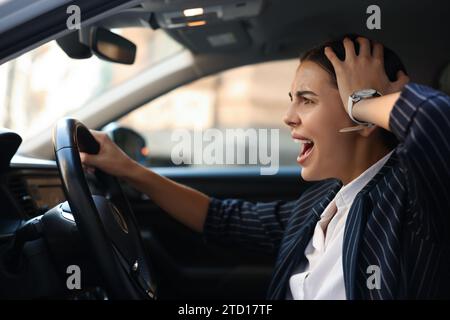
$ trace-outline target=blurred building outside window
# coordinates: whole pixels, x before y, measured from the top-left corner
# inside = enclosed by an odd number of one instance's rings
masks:
[[[299,145],[293,142],[288,128],[283,121],[283,117],[290,102],[288,96],[290,85],[299,62],[297,58],[293,60],[270,62],[241,67],[203,78],[174,90],[158,98],[135,110],[117,121],[120,125],[134,129],[144,137],[147,143],[149,155],[147,166],[173,166],[171,159],[171,151],[177,143],[171,139],[173,131],[177,129],[186,129],[192,133],[196,130],[205,130],[209,128],[216,128],[223,132],[227,129],[279,129],[279,142],[280,166],[296,166],[296,159],[299,152]],[[246,149],[256,147],[247,144]],[[199,164],[191,166],[205,166]]]
[[[122,65],[101,60],[94,56],[88,59],[80,60],[71,59],[59,48],[55,41],[50,42],[0,66],[0,127],[8,128],[19,133],[24,140],[46,130],[50,130],[58,119],[67,115],[76,110],[84,107],[87,103],[105,93],[117,85],[126,81],[144,70],[184,49],[163,31],[140,28],[127,28],[113,31],[119,33],[134,42],[137,46],[137,55],[135,65]]]

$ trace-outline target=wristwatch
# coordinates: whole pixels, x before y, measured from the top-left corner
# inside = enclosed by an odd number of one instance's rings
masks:
[[[347,112],[352,121],[360,125],[364,126],[369,127],[373,126],[373,124],[366,122],[362,122],[355,119],[352,114],[353,108],[355,104],[363,99],[377,97],[381,96],[381,93],[374,89],[364,89],[356,91],[354,93],[349,96],[348,101],[347,108]]]

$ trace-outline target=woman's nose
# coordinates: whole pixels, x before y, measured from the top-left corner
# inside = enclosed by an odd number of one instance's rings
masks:
[[[295,112],[295,108],[291,105],[288,109],[284,117],[284,123],[290,127],[297,127],[301,122],[301,120],[297,113]]]

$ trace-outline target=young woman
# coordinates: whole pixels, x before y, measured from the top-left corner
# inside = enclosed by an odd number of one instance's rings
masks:
[[[450,298],[450,157],[450,97],[426,86],[410,83],[403,66],[395,54],[381,45],[360,37],[346,37],[311,50],[302,57],[289,93],[291,104],[286,113],[285,122],[291,129],[293,138],[299,140],[302,146],[297,161],[302,167],[302,177],[308,181],[319,181],[293,202],[253,203],[237,199],[219,200],[160,176],[130,159],[101,132],[92,132],[102,147],[98,155],[79,154],[86,167],[95,167],[122,178],[142,192],[148,194],[155,203],[178,220],[195,230],[204,233],[205,238],[236,243],[278,254],[268,295],[270,299],[365,299]]]

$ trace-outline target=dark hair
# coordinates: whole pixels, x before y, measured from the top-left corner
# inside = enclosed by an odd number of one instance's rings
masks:
[[[360,35],[349,34],[325,43],[306,52],[301,56],[300,61],[310,61],[316,63],[326,71],[330,76],[333,83],[337,86],[336,73],[331,63],[325,55],[324,50],[325,47],[331,47],[340,60],[345,60],[345,50],[343,43],[344,38],[349,38],[354,44],[356,54],[359,54],[359,44],[356,40]],[[390,81],[396,81],[398,71],[402,71],[407,74],[406,69],[397,54],[389,48],[384,47],[384,65],[385,71]],[[380,135],[387,148],[392,149],[397,146],[398,142],[394,134],[380,127]],[[374,44],[372,40],[370,44]]]

